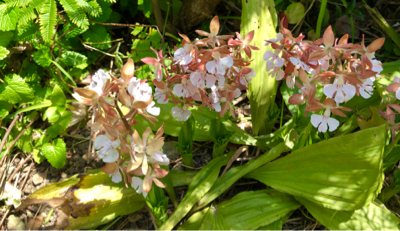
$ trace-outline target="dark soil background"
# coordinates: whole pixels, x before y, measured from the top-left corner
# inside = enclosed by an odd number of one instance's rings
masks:
[[[78,128],[74,125],[66,132],[73,137],[63,137],[67,145],[67,163],[62,169],[55,169],[46,161],[38,165],[30,159],[23,164],[11,183],[23,192],[23,198],[27,197],[36,190],[51,183],[61,181],[77,174],[82,174],[90,170],[100,168],[105,164],[98,158],[91,156],[92,150],[89,150],[89,140],[76,144],[85,139],[90,138],[91,132],[89,128]],[[218,15],[220,19],[222,34],[233,34],[240,29],[241,4],[237,1],[231,0],[208,0],[209,7],[203,10],[199,10],[190,14],[191,19],[182,13],[167,24],[167,30],[172,33],[183,32],[190,38],[198,37],[193,30],[198,29],[208,31],[209,22],[214,15]],[[386,37],[387,41],[384,46],[376,55],[380,61],[385,62],[397,60],[399,55],[394,53],[393,43],[374,21],[365,9],[361,7],[361,1],[356,1],[355,9],[361,12],[363,19],[354,16],[355,43],[360,43],[363,33],[368,43],[379,37]],[[45,226],[36,225],[47,217],[51,208],[46,205],[40,206],[31,206],[17,213],[13,208],[10,212],[0,211],[0,218],[7,217],[0,230],[11,229],[22,226],[17,226],[9,220],[18,217],[27,229],[51,229],[54,225],[56,217],[54,213],[49,221]],[[349,33],[351,42],[351,28],[348,16],[344,13],[346,10],[340,0],[328,2],[327,9],[329,13],[328,23],[322,30],[322,34],[327,25],[333,25],[336,37]],[[124,216],[107,229],[115,230],[132,229],[155,229],[149,211],[145,208],[135,213]],[[400,2],[392,0],[367,0],[368,5],[376,8],[393,28],[400,33]],[[322,229],[326,228],[315,221],[305,208],[299,208],[303,211],[296,210],[283,226],[283,229],[300,230]],[[301,32],[306,35],[311,29],[315,29],[320,7],[320,1],[303,1],[306,10],[311,7],[302,21],[294,31],[295,36]],[[265,185],[250,179],[241,179],[222,195],[216,199],[216,203],[229,199],[238,193],[244,191],[260,189],[266,189]],[[196,170],[210,162],[213,144],[209,142],[194,142],[193,151]],[[177,170],[184,170],[178,150],[174,147],[178,139],[167,135],[164,151],[171,159],[170,169]],[[116,27],[111,29],[115,38],[123,38],[124,42],[119,50],[123,53],[130,52],[130,46],[133,38],[128,27]],[[243,95],[236,101],[236,113],[238,118],[251,117],[249,103],[244,90]],[[128,11],[121,11],[122,18],[121,23],[133,23],[150,24],[148,19],[140,11],[133,19]],[[251,146],[250,149],[235,162],[234,166],[245,164],[249,160],[263,154],[262,150]],[[28,157],[30,153],[15,152],[10,162],[13,170],[19,166]],[[397,195],[387,202],[388,207],[396,215],[400,214],[400,203]],[[237,120],[238,126],[251,134],[251,123],[248,119]],[[106,56],[98,60],[94,69],[110,66],[111,59]],[[183,198],[187,190],[186,186],[175,188],[178,200]],[[277,5],[277,11],[282,12],[288,4],[284,3]],[[172,49],[175,41],[166,36],[165,40]],[[384,186],[390,185],[392,173],[386,176]],[[228,144],[228,150],[236,150],[239,146],[235,144]],[[277,94],[277,105],[281,105],[282,97]],[[168,212],[172,214],[174,207],[170,204]],[[183,23],[180,18],[185,18],[190,21]],[[41,127],[40,123],[34,123],[33,127]],[[184,1],[184,8],[187,4],[191,1]],[[119,10],[118,5],[115,3],[115,10]],[[289,29],[293,29],[294,25],[289,25]],[[114,73],[118,74],[119,70],[115,69]],[[104,226],[96,228],[101,230]],[[279,127],[279,121],[275,124]],[[284,113],[288,114],[286,108]],[[138,66],[143,65],[137,62]]]

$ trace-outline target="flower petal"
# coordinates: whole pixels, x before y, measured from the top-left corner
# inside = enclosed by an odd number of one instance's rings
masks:
[[[312,115],[311,116],[311,122],[313,126],[317,128],[321,123],[323,119],[323,116],[321,115],[314,114]]]
[[[337,91],[336,85],[332,84],[328,84],[324,86],[324,93],[327,97],[332,98],[334,93]]]
[[[110,149],[107,154],[103,159],[104,162],[107,163],[115,162],[119,157],[119,152],[115,149]]]
[[[327,119],[327,123],[329,126],[329,131],[331,132],[335,130],[336,130],[340,123],[339,122],[339,121],[333,118],[329,118]]]

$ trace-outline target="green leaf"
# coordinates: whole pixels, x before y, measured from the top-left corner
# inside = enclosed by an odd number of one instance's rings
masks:
[[[50,100],[52,104],[52,106],[56,106],[58,112],[61,114],[65,111],[66,107],[66,98],[63,91],[62,90],[58,85],[54,85],[56,86],[53,88],[52,96],[51,94]]]
[[[8,49],[4,48],[6,47],[0,46],[0,60],[2,60],[7,57],[7,56],[9,53]]]
[[[398,230],[399,228],[400,219],[393,214],[382,205],[378,205],[377,203],[373,202],[372,203],[354,211],[339,211],[325,208],[317,204],[303,198],[298,198],[299,202],[303,204],[312,215],[328,229],[333,230]]]
[[[84,33],[83,34],[83,38],[85,42],[94,43],[99,43],[97,44],[88,44],[92,47],[104,50],[111,48],[111,43],[104,43],[112,40],[105,27],[106,26],[95,24],[97,25],[90,26],[90,28]]]
[[[42,150],[43,155],[47,158],[48,162],[54,167],[58,169],[64,166],[66,162],[66,145],[62,139],[56,139],[51,143],[47,143],[43,145]]]
[[[229,227],[225,219],[220,211],[217,211],[217,207],[216,209],[212,204],[204,216],[203,221],[200,227],[199,226],[199,230],[229,230]]]
[[[19,15],[19,6],[12,7],[8,8],[7,5],[8,4],[0,4],[0,16],[1,14],[0,21],[0,30],[5,31],[9,31],[14,30],[17,28],[17,24]]]
[[[151,15],[153,11],[151,3],[151,1],[145,0],[138,0],[138,9],[143,11],[144,14],[146,18],[150,18]]]
[[[386,203],[388,200],[399,192],[400,192],[400,172],[397,168],[393,175],[392,181],[389,186],[385,187],[382,191],[378,197],[379,201],[383,202],[381,203]]]
[[[100,22],[105,22],[109,19],[112,12],[113,12],[110,6],[110,3],[102,0],[99,0],[99,6],[101,7],[101,11],[102,11],[101,15],[97,16],[97,19],[96,17],[95,21]]]
[[[27,103],[34,99],[33,92],[33,91],[30,87],[19,75],[15,74],[10,74],[5,76],[4,80],[5,84],[0,84],[0,101],[6,101],[13,104],[22,103]]]
[[[58,111],[56,106],[52,106],[48,108],[47,108],[45,112],[43,114],[43,121],[47,119],[49,123],[56,123],[60,117],[62,115]]]
[[[386,125],[378,127],[367,129],[351,134],[338,137],[307,146],[296,151],[287,156],[265,165],[247,175],[247,177],[253,178],[280,191],[288,193],[297,197],[301,197],[331,209],[342,210],[355,210],[369,204],[377,195],[381,189],[384,176],[382,167],[383,151],[385,143],[386,129]]]
[[[102,15],[102,10],[100,6],[97,2],[96,0],[88,0],[90,1],[84,0],[76,0],[76,1],[80,8],[82,8],[85,12],[94,17],[98,17],[101,13]]]
[[[13,104],[10,103],[6,101],[0,101],[0,120],[3,120],[9,113],[13,107]]]
[[[193,138],[195,134],[195,120],[193,116],[190,116],[188,120],[183,122],[182,125],[178,138],[178,143],[176,146],[179,150],[183,160],[184,164],[190,166],[194,167],[192,148]]]
[[[158,226],[165,222],[168,218],[167,211],[169,198],[165,196],[164,192],[162,188],[156,187],[153,186],[149,192],[145,199],[147,204],[150,209],[150,210],[154,217],[154,220],[157,225]]]
[[[41,188],[33,193],[25,200],[21,206],[23,208],[33,204],[40,204],[45,202],[54,208],[58,217],[55,223],[54,229],[62,230],[67,229],[73,230],[78,229],[92,229],[104,224],[109,223],[117,217],[134,213],[145,206],[144,198],[141,194],[137,194],[134,188],[125,186],[123,182],[117,183],[112,182],[108,174],[99,171],[99,173],[75,175],[68,179],[61,182],[49,184]]]
[[[229,141],[234,134],[234,132],[227,131],[221,119],[212,119],[210,125],[210,136],[212,139],[214,143],[212,155],[214,159],[215,158],[223,154]]]
[[[61,56],[61,62],[65,65],[75,67],[81,69],[85,69],[88,65],[88,58],[85,56],[77,52],[71,51],[65,51]]]
[[[66,131],[70,122],[71,122],[72,115],[73,113],[69,111],[65,111],[57,121],[55,124],[47,128],[46,133],[50,138],[55,138],[60,134]]]
[[[82,29],[87,29],[89,26],[89,22],[87,16],[84,11],[80,7],[76,0],[59,0],[60,4],[64,7],[64,9],[72,22]]]
[[[38,149],[35,149],[34,148],[32,157],[35,162],[39,164],[41,163],[46,159],[41,153]]]
[[[222,214],[231,230],[253,230],[261,226],[268,225],[284,216],[291,211],[296,209],[302,206],[292,196],[272,189],[267,190],[244,192],[238,194],[230,200],[225,201],[218,205],[218,209]]]
[[[39,18],[40,18],[40,29],[42,36],[43,40],[46,42],[50,42],[52,41],[55,34],[55,27],[57,22],[56,18],[57,18],[57,5],[55,0],[45,0],[45,2],[41,7]]]
[[[241,31],[242,37],[246,34],[253,30],[255,31],[254,37],[252,43],[259,47],[260,51],[253,51],[252,59],[254,59],[249,67],[256,69],[256,75],[249,84],[248,95],[250,101],[252,120],[253,135],[258,135],[260,129],[266,121],[265,120],[267,112],[272,102],[274,102],[278,84],[275,78],[271,78],[265,70],[265,61],[263,58],[264,53],[269,49],[271,49],[270,46],[261,46],[264,44],[265,38],[273,38],[277,36],[275,30],[277,23],[277,19],[273,0],[251,0],[253,1],[242,0],[242,22]]]
[[[10,31],[4,32],[6,31],[0,31],[0,47],[7,47],[9,43],[12,39],[14,35],[14,31]]]
[[[221,167],[227,164],[229,160],[235,152],[231,152],[226,155],[216,158],[211,161],[199,171],[193,179],[190,184],[187,192],[185,196],[179,204],[175,211],[163,225],[158,228],[161,230],[171,230],[192,208],[199,200],[211,187],[215,182],[218,177],[219,172]]]
[[[303,4],[299,2],[295,2],[291,4],[290,4],[284,12],[287,18],[289,24],[296,24],[300,22],[300,21],[303,17],[305,13],[305,9]]]
[[[39,13],[41,6],[46,2],[42,0],[32,0],[27,7],[25,7],[21,8],[19,16],[18,25],[20,27],[25,25],[30,21],[37,18],[36,9]]]
[[[44,49],[41,49],[32,53],[32,57],[35,62],[39,65],[43,67],[47,67],[50,66],[51,62],[52,62],[52,58],[50,53],[50,49],[48,48]]]

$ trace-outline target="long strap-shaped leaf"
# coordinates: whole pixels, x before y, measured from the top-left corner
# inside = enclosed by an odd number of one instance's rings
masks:
[[[301,197],[328,208],[339,210],[355,210],[369,204],[377,195],[381,189],[383,181],[383,152],[385,143],[386,125],[363,130],[352,134],[330,139],[300,149],[276,161],[269,163],[246,176],[260,181],[280,191],[288,193],[297,197]]]
[[[55,32],[56,21],[57,11],[56,4],[55,0],[46,0],[46,3],[41,7],[40,20],[40,29],[42,36],[42,37],[45,42],[49,42],[53,39]]]
[[[214,159],[210,162],[198,172],[191,182],[189,186],[187,194],[185,196],[169,219],[158,229],[160,230],[171,230],[192,208],[200,199],[212,186],[215,182],[218,177],[219,172],[221,167],[227,164],[227,163],[234,153],[232,152]]]
[[[249,86],[248,95],[250,100],[252,119],[253,134],[258,135],[260,129],[265,122],[267,112],[270,106],[274,101],[277,89],[277,81],[269,76],[265,69],[266,64],[263,58],[264,53],[270,48],[264,46],[265,40],[276,37],[275,29],[277,24],[276,14],[273,0],[242,0],[242,22],[241,31],[242,37],[247,33],[253,30],[255,30],[252,43],[260,48],[260,50],[253,53],[252,57],[253,61],[249,67],[254,68],[256,72],[256,76],[252,80]]]

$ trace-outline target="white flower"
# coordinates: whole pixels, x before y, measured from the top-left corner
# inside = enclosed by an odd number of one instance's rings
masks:
[[[162,165],[169,165],[169,160],[167,156],[168,155],[163,154],[161,151],[157,151],[157,152],[151,155],[148,162],[151,163],[156,163]]]
[[[98,135],[95,140],[94,143],[94,148],[98,150],[98,154],[99,158],[102,158],[104,162],[109,163],[114,162],[119,158],[119,154],[117,150],[116,149],[120,146],[120,142],[119,139],[112,141],[106,136],[104,135]]]
[[[353,85],[349,84],[344,84],[344,81],[342,76],[338,76],[340,77],[336,78],[333,84],[328,84],[324,86],[324,93],[327,97],[332,98],[333,98],[333,94],[336,92],[335,98],[334,99],[337,104],[342,103],[351,99],[356,93],[356,89]]]
[[[219,112],[221,111],[220,96],[218,91],[218,87],[214,86],[211,88],[210,99],[211,103],[215,111]]]
[[[233,65],[233,61],[232,57],[228,56],[224,57],[225,58],[220,58],[220,53],[218,52],[214,52],[214,60],[210,61],[206,63],[206,70],[212,74],[217,74],[224,75],[227,68],[229,68]]]
[[[329,131],[331,132],[335,130],[336,130],[339,125],[339,121],[333,118],[330,118],[330,111],[328,110],[326,110],[324,114],[325,115],[321,115],[313,114],[311,117],[311,122],[314,127],[318,128],[318,131],[321,132],[325,133],[327,130],[329,125]]]
[[[300,58],[291,57],[289,58],[293,65],[295,65],[297,69],[301,68],[306,71],[310,72],[309,66],[300,60]]]
[[[185,105],[181,108],[180,108],[177,106],[173,107],[172,110],[172,114],[175,119],[176,116],[177,120],[178,121],[185,121],[190,117],[191,113],[190,109],[189,111],[187,105]]]
[[[152,89],[147,83],[143,82],[135,77],[132,77],[129,84],[128,88],[128,92],[134,97],[134,99],[133,103],[140,101],[145,102],[149,101],[152,95]]]
[[[370,98],[373,93],[372,94],[373,89],[373,85],[375,80],[375,77],[371,77],[367,79],[366,79],[363,84],[357,84],[358,88],[359,86],[359,91],[362,97],[366,99]]]
[[[153,100],[148,106],[146,109],[146,111],[152,115],[157,116],[160,114],[160,108],[158,107],[154,107],[155,103]]]
[[[267,71],[269,71],[276,68],[276,67],[280,67],[284,65],[284,61],[286,61],[282,58],[278,57],[280,52],[280,50],[276,50],[275,53],[269,50],[265,52],[263,56],[264,60],[268,61],[267,62]]]
[[[89,86],[89,89],[94,91],[100,96],[103,92],[105,84],[108,78],[110,78],[109,74],[107,74],[104,70],[100,69],[92,76],[92,81]]]
[[[256,73],[255,75],[255,72],[253,68],[251,68],[251,72],[247,74],[244,74],[240,77],[239,82],[243,85],[245,86],[250,83],[253,77],[255,77]]]
[[[190,79],[193,84],[198,88],[202,88],[202,90],[205,86],[208,88],[210,88],[215,85],[216,79],[217,78],[213,75],[208,74],[205,72],[199,71],[195,71],[197,72],[192,72],[190,75]]]
[[[372,65],[373,63],[372,71],[377,72],[376,76],[379,76],[380,72],[383,71],[382,63],[378,60],[375,59],[371,60]]]
[[[166,97],[167,95],[167,91],[164,92],[164,91],[156,87],[154,95],[154,99],[156,99],[158,104],[164,104],[168,103],[169,99],[170,98]]]
[[[111,174],[108,175],[111,177],[113,178],[111,178],[112,182],[117,183],[121,182],[122,180],[122,176],[119,170],[119,168],[117,171]]]
[[[267,40],[265,44],[266,46],[270,44],[269,42],[273,42],[276,43],[280,41],[284,38],[283,35],[282,33],[281,35],[280,31],[278,34],[277,32],[277,37],[272,39]]]
[[[143,187],[143,180],[138,177],[132,177],[132,180],[131,187],[135,189],[138,194],[142,194],[146,199],[147,194],[148,193],[144,192]]]
[[[183,66],[188,64],[192,61],[192,57],[190,56],[190,52],[192,49],[193,45],[188,43],[187,43],[183,46],[185,47],[180,48],[175,51],[173,61],[177,61],[175,62]]]

